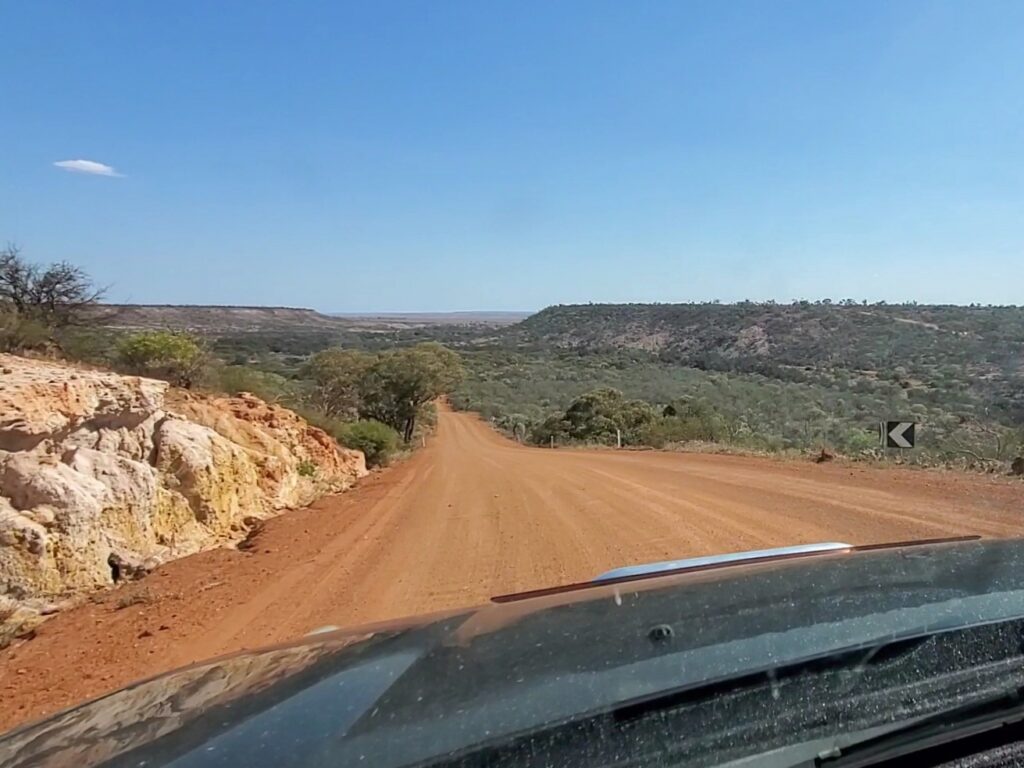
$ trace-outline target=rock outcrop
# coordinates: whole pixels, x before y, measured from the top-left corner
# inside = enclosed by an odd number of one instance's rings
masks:
[[[79,369],[57,363],[0,355],[0,621],[26,628],[33,617],[53,610],[55,602],[142,572],[163,561],[240,539],[252,523],[286,508],[306,505],[323,494],[345,489],[366,472],[362,453],[339,448],[333,439],[292,412],[249,395],[232,398],[213,398],[170,390],[166,382]]]

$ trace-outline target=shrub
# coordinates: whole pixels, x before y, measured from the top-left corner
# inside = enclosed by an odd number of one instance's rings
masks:
[[[303,460],[298,462],[296,470],[299,475],[303,477],[314,477],[317,473],[317,465],[313,462],[309,460]]]
[[[532,439],[538,443],[546,443],[553,437],[556,441],[565,440],[596,443],[615,444],[619,431],[624,444],[638,444],[645,431],[656,418],[655,412],[647,403],[637,400],[627,400],[620,391],[610,388],[599,388],[583,394],[573,400],[563,415],[549,418],[533,430]]]
[[[552,440],[556,443],[563,443],[569,441],[569,433],[570,425],[565,421],[561,415],[552,415],[531,430],[530,435],[531,442],[541,445],[551,444]]]
[[[372,420],[363,420],[342,425],[335,433],[335,437],[345,446],[362,451],[365,455],[368,466],[383,466],[387,464],[399,445],[401,437],[396,430],[380,422]]]
[[[502,413],[501,409],[498,405],[490,403],[481,403],[476,409],[479,414],[484,420],[493,421],[499,418]]]
[[[509,434],[516,440],[521,442],[530,432],[533,425],[528,417],[522,414],[509,414],[498,417],[495,421],[496,426]]]
[[[148,331],[131,335],[122,340],[118,347],[118,361],[132,373],[163,379],[177,386],[191,388],[202,371],[206,359],[205,352],[197,338],[188,333],[165,331]]]

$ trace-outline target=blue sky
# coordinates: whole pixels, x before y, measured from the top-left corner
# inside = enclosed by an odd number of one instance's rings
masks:
[[[559,302],[843,298],[1024,304],[1024,2],[482,2],[65,2],[33,0],[0,9],[6,60],[0,83],[0,241],[16,241],[30,259],[78,262],[109,289],[114,301],[309,305],[323,311],[532,309]],[[122,175],[100,175],[53,164],[78,159],[106,165]]]

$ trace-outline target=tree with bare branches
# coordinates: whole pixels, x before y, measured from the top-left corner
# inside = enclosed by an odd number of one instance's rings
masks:
[[[59,262],[45,266],[30,263],[21,256],[20,250],[16,245],[10,244],[0,251],[0,308],[6,307],[7,311],[15,313],[23,320],[40,323],[52,328],[60,328],[80,322],[89,308],[98,303],[104,294],[104,290],[96,287],[92,280],[82,269],[67,262]]]

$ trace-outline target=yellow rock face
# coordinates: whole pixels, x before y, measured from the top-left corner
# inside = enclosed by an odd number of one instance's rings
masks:
[[[307,504],[326,493],[344,490],[366,472],[362,453],[340,448],[333,439],[292,412],[249,395],[232,398],[212,398],[170,391],[164,382],[82,369],[0,354],[0,597],[0,623],[6,612],[43,609],[48,602],[111,584],[117,579],[160,562],[242,538],[247,528],[244,519],[268,517],[283,509]]]
[[[231,443],[244,448],[258,466],[258,482],[261,490],[273,509],[306,505],[325,493],[343,490],[351,484],[352,478],[366,474],[365,462],[360,452],[339,448],[334,440],[322,430],[311,425],[292,411],[277,405],[269,404],[250,394],[243,394],[237,397],[204,398],[186,394],[175,398],[174,410],[193,422],[210,428]],[[315,473],[309,477],[299,473],[299,466],[304,464],[315,466]]]

